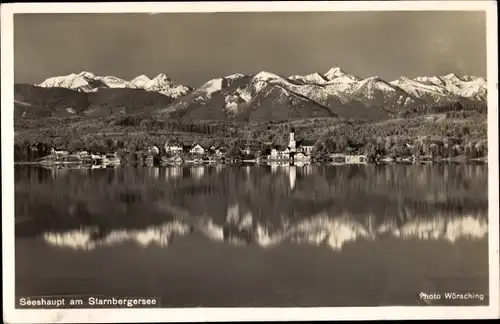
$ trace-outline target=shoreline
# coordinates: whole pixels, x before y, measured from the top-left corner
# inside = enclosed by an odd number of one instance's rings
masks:
[[[60,167],[58,166],[69,167],[76,166],[93,168],[97,167],[104,168],[110,168],[131,166],[138,167],[161,167],[180,166],[225,165],[247,165],[251,164],[256,165],[280,165],[284,166],[288,165],[292,166],[317,165],[380,165],[403,164],[410,165],[433,164],[459,164],[478,163],[487,164],[488,162],[486,158],[481,158],[467,159],[463,158],[461,159],[448,159],[412,161],[391,161],[357,162],[337,162],[333,161],[329,162],[319,161],[304,161],[282,160],[262,160],[258,161],[254,160],[249,161],[249,160],[234,162],[220,162],[216,161],[204,162],[185,161],[178,163],[161,163],[158,165],[152,165],[132,163],[117,164],[113,163],[107,164],[94,164],[74,162],[55,162],[51,163],[43,162],[32,162],[14,161],[14,166],[27,165],[51,167]]]

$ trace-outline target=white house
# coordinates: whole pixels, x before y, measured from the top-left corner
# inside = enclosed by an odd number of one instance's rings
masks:
[[[299,152],[294,155],[294,160],[301,161],[307,161],[311,159],[311,157],[301,152]]]
[[[271,147],[269,157],[268,155],[268,159],[273,160],[286,160],[290,158],[290,150],[288,147],[284,146],[279,146],[281,147]]]
[[[346,160],[346,163],[355,164],[363,164],[367,162],[367,157],[364,155],[347,155],[345,156]]]
[[[246,146],[242,151],[242,153],[246,155],[250,155],[251,154],[251,150],[249,146]]]
[[[159,155],[160,151],[158,147],[153,145],[154,146],[148,147],[148,150],[149,154],[154,155]]]
[[[277,149],[274,147],[272,147],[270,153],[269,158],[272,159],[277,159],[278,155]]]
[[[289,159],[290,157],[290,151],[288,147],[279,147],[277,151],[277,155],[278,159]]]
[[[194,144],[190,150],[190,153],[193,154],[197,154],[201,155],[205,153],[205,149],[200,145],[199,144]]]
[[[118,157],[113,153],[108,153],[104,156],[103,161],[104,163],[110,165],[119,165],[120,163],[120,158]]]
[[[313,142],[309,140],[303,140],[298,143],[297,151],[302,153],[305,155],[311,155],[314,147],[314,142]]]
[[[304,154],[309,155],[311,155],[314,147],[315,146],[311,145],[309,146],[303,146],[302,149],[304,153]]]
[[[164,147],[166,153],[171,153],[175,154],[179,153],[183,151],[183,144],[176,140],[169,140],[171,141],[167,141]]]
[[[92,154],[94,153],[90,154],[91,158],[91,159],[96,160],[103,160],[103,159],[105,156],[98,154]]]
[[[51,154],[62,155],[67,155],[70,153],[66,150],[62,149],[58,149],[52,148],[51,150]]]
[[[79,151],[75,154],[78,156],[85,156],[89,155],[88,151]]]

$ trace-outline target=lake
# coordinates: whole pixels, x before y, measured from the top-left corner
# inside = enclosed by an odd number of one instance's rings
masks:
[[[15,237],[16,297],[54,295],[91,295],[160,297],[162,307],[274,307],[414,305],[488,305],[488,177],[486,164],[449,164],[405,165],[380,165],[233,166],[229,165],[154,168],[56,169],[28,166],[15,166]],[[424,293],[467,292],[484,295],[484,299],[423,301],[418,295]]]

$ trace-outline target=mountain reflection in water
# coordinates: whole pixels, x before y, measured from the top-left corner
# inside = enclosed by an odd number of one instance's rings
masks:
[[[276,164],[268,166],[234,166],[226,165],[154,168],[53,169],[28,166],[15,166],[15,179],[16,289],[16,293],[83,293],[89,289],[83,282],[66,282],[48,287],[45,283],[50,273],[59,272],[68,267],[88,279],[93,293],[102,291],[132,295],[151,295],[144,285],[155,291],[161,284],[148,282],[170,276],[169,289],[176,289],[176,299],[167,290],[157,291],[168,305],[188,306],[207,305],[294,305],[298,306],[335,305],[419,304],[414,297],[428,285],[433,289],[487,289],[487,245],[488,221],[487,166],[478,164],[400,165],[293,166]],[[130,264],[116,275],[106,260],[121,260],[122,252]],[[143,270],[144,275],[130,291],[118,290],[120,280],[135,281]],[[459,277],[430,284],[430,275],[445,279],[447,275]],[[361,268],[380,273],[377,278],[362,275]],[[236,290],[241,294],[232,299],[221,292]],[[226,287],[226,276],[234,276],[233,285]],[[383,296],[375,292],[390,284]],[[42,265],[35,260],[39,258],[52,260]],[[66,274],[52,275],[58,280]],[[217,283],[217,289],[207,287]]]
[[[473,215],[454,217],[448,217],[440,215],[430,220],[418,218],[398,226],[395,222],[385,222],[374,229],[347,216],[341,216],[337,218],[319,215],[309,220],[278,230],[273,233],[259,224],[253,225],[251,215],[247,214],[241,223],[228,222],[221,226],[213,224],[210,220],[193,225],[183,222],[177,221],[143,229],[126,230],[122,229],[114,230],[99,239],[99,228],[84,228],[66,231],[61,233],[55,232],[44,232],[43,237],[46,242],[55,246],[86,250],[91,250],[101,246],[116,244],[126,241],[132,241],[144,247],[155,244],[161,247],[168,247],[175,237],[185,236],[196,231],[214,241],[225,242],[236,245],[255,244],[262,247],[269,247],[287,241],[299,244],[326,245],[335,250],[340,250],[345,243],[354,242],[358,239],[376,240],[378,236],[389,234],[402,239],[435,240],[446,240],[450,242],[454,242],[459,239],[480,239],[486,236],[489,227],[484,217]]]
[[[86,237],[88,247],[130,240],[142,245],[151,242],[163,246],[167,246],[172,237],[199,232],[214,240],[243,244],[254,243],[261,246],[269,246],[286,240],[314,244],[326,243],[334,249],[340,249],[345,242],[363,238],[372,240],[387,234],[402,238],[431,239],[483,238],[487,231],[487,170],[485,165],[391,166],[320,166],[308,165],[300,167],[284,165],[241,167],[219,165],[214,167],[198,166],[193,167],[97,169],[50,169],[27,167],[16,167],[16,220],[29,219],[16,225],[16,235],[42,235],[52,244],[63,246],[66,241],[81,241]]]

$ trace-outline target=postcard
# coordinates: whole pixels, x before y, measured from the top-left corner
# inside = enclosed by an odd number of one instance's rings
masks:
[[[415,1],[88,3],[14,3],[1,6],[3,279],[4,321],[8,323],[57,323],[370,320],[391,319],[478,319],[499,317],[497,7],[494,1]]]

